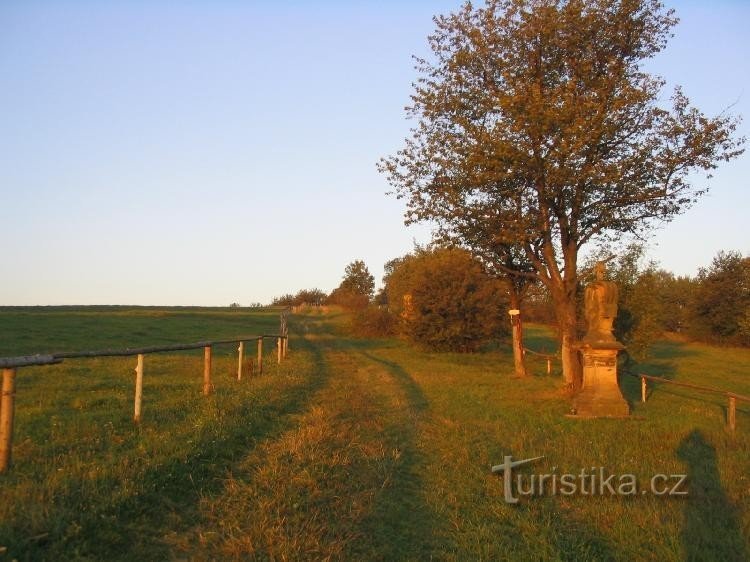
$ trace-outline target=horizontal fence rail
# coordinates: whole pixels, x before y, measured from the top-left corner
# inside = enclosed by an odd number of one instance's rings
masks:
[[[538,352],[528,348],[524,347],[523,346],[522,351],[525,356],[528,353],[545,358],[547,365],[547,375],[551,374],[552,362],[553,359],[557,358],[557,354],[550,354]]]
[[[648,391],[648,381],[658,382],[705,392],[722,395],[727,398],[727,427],[733,433],[736,429],[736,404],[737,400],[744,401],[750,403],[750,396],[747,396],[733,392],[695,384],[675,381],[659,377],[642,374],[638,374],[628,373],[629,376],[639,378],[641,383],[641,402],[646,402]]]
[[[0,396],[0,473],[6,472],[11,464],[16,388],[16,375],[19,368],[50,365],[62,363],[66,359],[137,356],[135,371],[134,421],[137,425],[142,420],[142,401],[145,355],[164,352],[204,349],[202,394],[207,397],[213,389],[211,378],[212,357],[213,345],[238,344],[238,356],[237,381],[242,379],[245,343],[257,341],[257,374],[263,374],[263,339],[275,339],[277,346],[277,364],[281,363],[288,353],[288,310],[280,313],[280,329],[278,334],[269,334],[244,336],[227,339],[208,340],[190,343],[182,343],[133,348],[81,351],[73,351],[0,358],[0,369],[2,369],[2,392]]]

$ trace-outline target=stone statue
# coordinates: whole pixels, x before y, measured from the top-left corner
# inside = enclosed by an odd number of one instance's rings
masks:
[[[612,342],[616,341],[612,332],[614,320],[617,314],[618,288],[614,282],[604,280],[605,270],[605,262],[599,261],[595,266],[596,280],[586,287],[584,296],[585,316],[587,327],[587,332],[583,339],[584,343],[607,342]]]
[[[612,332],[613,325],[617,312],[618,289],[615,283],[605,280],[605,263],[600,261],[596,265],[596,280],[586,287],[584,297],[587,332],[580,346],[583,362],[583,386],[575,400],[574,415],[581,418],[604,417],[625,417],[629,415],[629,406],[619,389],[617,373],[617,355],[624,347],[621,343],[617,342]]]

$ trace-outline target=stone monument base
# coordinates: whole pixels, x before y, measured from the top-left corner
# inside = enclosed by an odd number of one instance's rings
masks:
[[[583,358],[583,384],[582,389],[574,401],[575,416],[583,418],[616,417],[627,417],[630,413],[630,409],[619,388],[617,377],[617,353],[624,348],[618,341],[611,342],[583,343],[580,348]]]

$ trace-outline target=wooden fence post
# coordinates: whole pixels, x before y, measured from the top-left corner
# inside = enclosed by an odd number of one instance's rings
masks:
[[[3,369],[2,382],[2,393],[0,397],[0,473],[4,473],[9,469],[11,462],[12,443],[14,418],[15,380],[16,368]]]
[[[549,358],[547,358],[547,374],[550,375],[551,373],[551,359]]]
[[[238,348],[238,362],[237,381],[241,380],[242,376],[242,369],[244,353],[244,342],[240,340]]]
[[[263,370],[263,338],[259,337],[257,341],[257,356],[258,374],[262,374]]]
[[[282,359],[282,338],[280,337],[278,338],[277,339],[277,364],[280,364]]]
[[[736,428],[736,397],[732,395],[728,395],[728,425],[731,432],[734,432]]]
[[[640,376],[641,382],[641,399],[642,403],[646,403],[647,393],[647,382],[646,378],[642,376],[641,378]]]
[[[204,346],[204,367],[203,390],[203,395],[208,396],[211,391],[211,370],[212,354],[212,350],[211,346]]]
[[[141,419],[142,390],[143,384],[144,355],[139,353],[137,356],[137,365],[135,370],[136,374],[134,408],[134,423],[140,423]]]

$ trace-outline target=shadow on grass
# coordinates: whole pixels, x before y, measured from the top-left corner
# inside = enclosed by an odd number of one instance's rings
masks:
[[[434,543],[435,531],[441,524],[435,513],[425,502],[423,489],[424,485],[420,473],[425,467],[417,446],[417,429],[412,419],[402,419],[386,428],[390,443],[397,445],[401,453],[400,461],[388,485],[383,487],[376,497],[371,512],[361,525],[361,532],[370,539],[366,547],[367,558],[386,560],[407,559],[428,559],[436,555],[436,547]],[[387,372],[404,393],[409,407],[416,416],[420,416],[428,407],[428,401],[421,389],[408,372],[399,364],[375,356],[367,352],[361,352],[364,357],[377,364],[384,366]],[[358,553],[356,545],[349,554],[355,559]]]
[[[287,389],[276,399],[263,403],[241,404],[227,413],[235,424],[221,434],[208,430],[197,436],[195,445],[187,456],[173,459],[137,475],[139,492],[102,508],[97,505],[101,498],[86,491],[93,488],[101,495],[101,488],[110,489],[113,494],[127,488],[128,484],[108,476],[93,485],[89,482],[71,482],[46,512],[49,531],[42,537],[5,542],[10,554],[20,559],[45,560],[78,558],[95,559],[134,559],[157,560],[171,558],[170,547],[164,539],[167,535],[189,528],[200,520],[200,498],[220,493],[224,487],[224,476],[253,450],[265,441],[276,437],[292,425],[290,415],[303,411],[316,391],[325,384],[327,376],[320,349],[299,338],[297,345],[310,352],[313,368],[309,379],[302,384]],[[11,536],[24,537],[24,529],[5,526],[4,532]],[[236,420],[253,419],[252,430]]]
[[[680,444],[676,452],[678,457],[687,464],[687,470],[689,486],[688,495],[684,511],[684,524],[681,537],[687,560],[707,560],[744,561],[750,558],[740,525],[737,508],[729,501],[722,487],[718,468],[715,448],[705,439],[700,431],[694,429]]]
[[[427,409],[429,403],[421,388],[407,371],[402,366],[395,362],[383,359],[366,352],[362,352],[362,355],[374,362],[385,366],[391,376],[404,392],[411,407],[417,412],[421,412]]]

